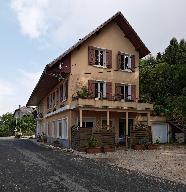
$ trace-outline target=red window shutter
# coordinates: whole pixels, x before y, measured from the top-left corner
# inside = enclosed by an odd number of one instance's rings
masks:
[[[95,98],[95,80],[88,80],[88,89],[89,97],[91,98]]]
[[[117,57],[117,70],[119,70],[121,65],[121,52],[119,50]]]
[[[112,82],[106,82],[106,96],[108,100],[112,100]]]
[[[106,67],[108,68],[112,68],[112,51],[110,50],[106,50]]]
[[[121,100],[121,84],[120,83],[116,83],[115,86],[115,99],[117,100]]]
[[[136,101],[136,85],[132,85],[131,88],[131,99],[135,101]]]
[[[131,58],[131,69],[134,73],[135,69],[135,55],[132,55]]]
[[[96,48],[92,46],[89,46],[88,49],[88,61],[89,65],[95,65],[95,60],[96,60],[95,56],[95,52]]]

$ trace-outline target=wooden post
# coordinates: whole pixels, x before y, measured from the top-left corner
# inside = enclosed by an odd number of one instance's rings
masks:
[[[147,115],[147,122],[148,126],[151,126],[150,117],[150,112],[148,112]]]
[[[110,126],[109,111],[107,111],[107,130],[109,130]]]
[[[125,124],[126,128],[126,132],[125,130],[126,136],[126,146],[128,149],[128,111],[126,111],[126,126]]]
[[[82,109],[79,109],[80,117],[80,128],[82,128],[82,122],[83,124],[82,119]]]

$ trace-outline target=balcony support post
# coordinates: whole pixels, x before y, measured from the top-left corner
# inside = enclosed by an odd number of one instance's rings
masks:
[[[126,131],[125,130],[126,134],[126,148],[128,148],[128,111],[126,111],[126,123],[125,127]]]
[[[109,115],[109,111],[107,109],[107,130],[111,129],[110,128],[110,122]]]
[[[147,122],[148,126],[151,126],[150,117],[150,112],[148,112],[147,115]]]
[[[82,109],[79,109],[80,121],[80,128],[82,128],[82,122],[83,124],[82,118],[83,120],[82,115]]]

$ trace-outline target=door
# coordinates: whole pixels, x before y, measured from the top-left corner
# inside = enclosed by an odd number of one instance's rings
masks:
[[[120,119],[119,120],[119,143],[122,144],[126,144],[126,119],[122,119],[124,118]],[[132,130],[133,126],[133,119],[128,119],[128,135],[130,138]]]
[[[168,141],[168,127],[166,123],[153,123],[151,129],[152,127],[152,135],[153,143],[157,143],[155,142],[158,141],[161,143],[167,143]]]

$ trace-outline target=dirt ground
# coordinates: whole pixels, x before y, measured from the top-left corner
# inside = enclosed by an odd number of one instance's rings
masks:
[[[125,169],[138,171],[138,172],[157,177],[184,184],[186,184],[186,146],[178,146],[166,145],[162,145],[159,150],[150,150],[138,151],[130,149],[129,150],[123,149],[121,149],[111,153],[89,154],[81,153],[81,155],[88,158],[92,158],[99,161],[105,161],[109,164],[113,165],[117,167],[125,168]]]

